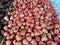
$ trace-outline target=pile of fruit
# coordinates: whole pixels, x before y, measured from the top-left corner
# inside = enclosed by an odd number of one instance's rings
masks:
[[[4,31],[3,36],[4,34],[5,40],[5,41],[3,45],[60,45],[60,22],[58,22],[57,15],[55,12],[53,5],[48,1],[50,0],[13,0],[12,5],[11,9],[10,7],[9,10],[8,12],[7,10],[7,15],[9,15],[4,17],[5,22],[6,20],[7,22],[6,21],[7,25],[4,25],[3,29]]]

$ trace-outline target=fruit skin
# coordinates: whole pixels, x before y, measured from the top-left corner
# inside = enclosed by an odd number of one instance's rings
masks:
[[[32,37],[31,36],[27,36],[26,38],[30,43],[32,39]]]
[[[39,41],[39,45],[45,45],[45,43],[41,41]]]
[[[22,40],[22,36],[18,35],[16,35],[16,40],[18,41]]]
[[[35,37],[36,41],[40,41],[40,37],[38,36]]]
[[[8,31],[6,30],[8,30],[8,26],[4,26],[4,30]]]
[[[4,32],[4,36],[9,36],[9,33],[8,32]]]
[[[25,39],[24,38],[23,43],[24,45],[28,45],[30,43]]]
[[[16,42],[15,45],[22,45],[22,43],[20,42]]]
[[[33,45],[37,45],[37,43],[35,39],[32,39],[31,44]]]
[[[26,0],[14,0],[13,5],[13,7],[9,9],[12,11],[8,12],[8,13],[10,17],[10,19],[8,20],[6,18],[3,18],[7,21],[8,21],[8,31],[7,32],[5,28],[6,33],[5,31],[4,34],[4,35],[8,41],[10,35],[10,40],[12,42],[13,40],[13,44],[11,44],[11,45],[15,44],[13,45],[45,45],[45,41],[47,43],[48,40],[53,40],[51,41],[56,40],[56,38],[54,39],[53,37],[55,37],[55,36],[56,32],[57,32],[58,35],[59,33],[59,31],[58,31],[53,31],[57,28],[58,28],[60,27],[54,25],[57,24],[58,24],[57,18],[52,15],[55,13],[53,9],[50,5],[50,3],[46,0],[31,0],[31,2]],[[49,36],[52,36],[52,37],[51,39],[47,37],[50,37],[46,35],[49,33],[52,34]],[[44,5],[48,6],[44,8]],[[11,35],[15,34],[15,36],[11,36]],[[59,37],[57,36],[56,36],[57,38]],[[49,24],[52,23],[51,25]],[[41,7],[40,5],[41,3]],[[41,17],[42,15],[42,19]],[[40,1],[42,2],[39,2]],[[25,6],[27,7],[24,7]],[[39,12],[40,11],[42,12]],[[52,25],[54,26],[51,26]],[[49,29],[49,32],[48,31]]]
[[[9,41],[8,39],[6,42],[6,45],[10,45],[11,43],[10,39]]]

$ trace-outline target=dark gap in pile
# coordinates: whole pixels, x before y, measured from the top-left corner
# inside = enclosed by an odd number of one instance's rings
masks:
[[[3,27],[6,25],[8,25],[8,21],[5,20],[4,17],[7,16],[9,17],[7,13],[7,12],[11,11],[8,9],[12,7],[11,4],[12,6],[12,0],[0,0],[0,43],[4,37],[3,35],[4,31]]]

